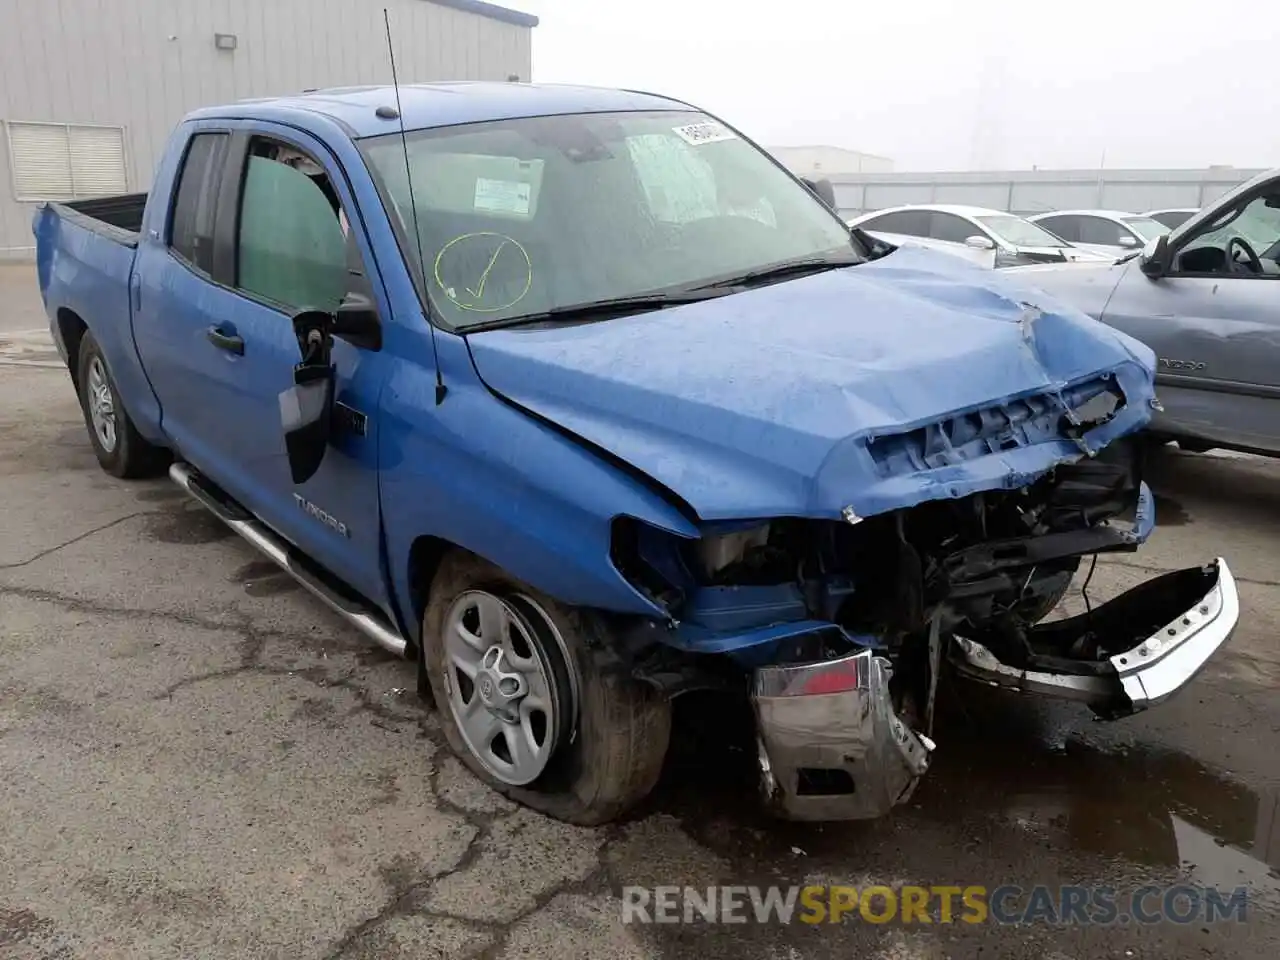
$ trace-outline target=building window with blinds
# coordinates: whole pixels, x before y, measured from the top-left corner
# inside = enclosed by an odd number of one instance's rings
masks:
[[[116,126],[9,121],[5,123],[8,145],[14,198],[19,201],[67,200],[126,193],[128,189],[124,128]]]

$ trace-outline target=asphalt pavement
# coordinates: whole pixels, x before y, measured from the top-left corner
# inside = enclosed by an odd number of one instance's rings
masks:
[[[1239,577],[1243,619],[1230,648],[1173,702],[1138,717],[1106,725],[1069,706],[1043,705],[981,691],[949,691],[933,769],[908,805],[877,823],[806,825],[770,821],[756,805],[750,751],[735,737],[722,704],[693,700],[682,704],[664,782],[636,819],[598,830],[576,829],[520,810],[480,785],[447,753],[433,708],[416,700],[413,667],[374,649],[166,481],[118,482],[97,469],[67,375],[52,362],[29,272],[7,267],[0,277],[0,819],[0,958],[425,958],[434,957],[679,958],[927,958],[1276,957],[1280,942],[1280,462],[1169,451],[1151,465],[1160,526],[1141,553],[1100,561],[1089,588],[1095,602],[1155,574],[1223,554]],[[794,884],[1120,887],[1181,884],[1248,890],[1245,920],[1154,924],[780,923],[623,925],[624,887]]]

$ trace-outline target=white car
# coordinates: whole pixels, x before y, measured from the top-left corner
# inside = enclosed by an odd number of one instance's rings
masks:
[[[1193,215],[1198,212],[1199,208],[1163,208],[1155,210],[1148,211],[1142,215],[1157,221],[1172,230],[1179,226]]]
[[[956,254],[990,267],[1003,267],[1033,263],[1060,262],[1099,258],[1066,242],[1061,238],[1018,216],[998,210],[964,205],[930,204],[888,208],[868,213],[849,221],[850,225],[895,245],[913,243]]]
[[[1148,216],[1120,211],[1095,209],[1057,211],[1031,216],[1030,220],[1079,247],[1109,256],[1116,257],[1141,249],[1150,241],[1170,232],[1168,226]]]

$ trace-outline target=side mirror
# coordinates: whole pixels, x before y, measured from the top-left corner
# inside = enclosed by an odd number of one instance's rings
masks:
[[[1120,246],[1130,248],[1138,245],[1138,240],[1128,233],[1119,235],[1118,242]]]
[[[814,180],[806,178],[801,178],[803,183],[826,205],[833,210],[837,210],[837,204],[833,184],[826,178]]]
[[[331,330],[332,336],[342,339],[357,347],[370,350],[380,350],[382,345],[381,334],[381,325],[373,301],[364,293],[349,293],[338,308],[332,319]]]
[[[1151,279],[1158,279],[1167,272],[1170,253],[1168,242],[1167,234],[1147,242],[1139,257],[1140,270]]]
[[[964,242],[966,246],[974,249],[987,251],[995,249],[995,244],[990,238],[984,235],[971,235],[966,238]]]
[[[321,465],[331,436],[335,373],[330,357],[334,322],[334,315],[321,311],[308,310],[295,315],[292,322],[302,361],[293,367],[293,386],[278,394],[281,423],[292,479],[295,484],[303,484],[314,475]]]

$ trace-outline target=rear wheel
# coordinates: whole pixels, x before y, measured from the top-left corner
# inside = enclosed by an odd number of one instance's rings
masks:
[[[168,451],[149,443],[138,432],[122,403],[103,354],[92,333],[86,331],[80,341],[77,361],[77,380],[82,411],[96,457],[105,472],[120,478],[138,478],[157,475],[165,469],[170,458]]]
[[[634,680],[626,671],[609,666],[596,618],[543,596],[479,558],[459,551],[445,558],[434,580],[423,624],[423,649],[418,668],[432,692],[449,746],[477,777],[508,797],[557,819],[586,826],[616,819],[650,792],[661,771],[670,733],[670,704],[653,690]]]

